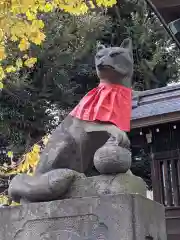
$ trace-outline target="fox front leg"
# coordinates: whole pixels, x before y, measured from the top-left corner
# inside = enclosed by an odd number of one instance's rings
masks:
[[[110,125],[112,126],[109,126],[108,132],[114,137],[115,137],[117,141],[119,146],[127,148],[131,147],[130,146],[130,142],[128,137],[126,133],[126,132],[123,131],[114,125]]]

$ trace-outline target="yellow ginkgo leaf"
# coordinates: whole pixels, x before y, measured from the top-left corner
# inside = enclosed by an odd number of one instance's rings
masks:
[[[11,206],[19,206],[21,204],[13,201],[12,201]]]
[[[1,45],[0,46],[0,60],[2,60],[6,58],[5,47]]]
[[[38,154],[40,150],[40,146],[37,144],[36,143],[33,147],[32,151],[34,152],[38,152]]]
[[[29,41],[25,39],[22,39],[19,44],[18,46],[21,51],[24,51],[29,49],[30,45]]]
[[[41,32],[39,32],[35,35],[30,36],[30,40],[37,45],[40,45],[45,39],[45,34]]]
[[[4,36],[4,33],[2,29],[0,29],[0,41],[2,41]]]
[[[38,161],[38,157],[34,158],[32,158],[30,162],[29,162],[31,167],[32,167],[36,166]]]
[[[0,89],[3,89],[3,84],[0,80]]]
[[[8,151],[7,155],[9,158],[13,158],[13,152],[12,151]]]
[[[0,195],[0,204],[8,204],[9,199],[8,198],[6,195]]]
[[[27,59],[24,63],[24,65],[30,68],[34,66],[34,64],[37,62],[37,58],[31,58]]]
[[[14,169],[9,171],[8,172],[9,175],[14,175],[20,172],[17,171],[17,169]]]
[[[38,19],[34,20],[33,19],[32,24],[33,28],[35,25],[36,29],[37,27],[41,29],[44,28],[44,22],[41,20],[36,20]]]
[[[29,165],[28,161],[25,161],[22,165],[21,172],[23,172],[23,173],[27,171],[28,171]]]
[[[35,14],[29,10],[26,12],[26,15],[27,19],[31,21],[36,19],[36,14]]]
[[[2,67],[0,65],[0,80],[3,80],[5,77],[6,76],[4,71]]]
[[[14,66],[10,65],[11,66],[6,67],[6,69],[5,69],[7,73],[9,73],[16,72],[16,68]]]
[[[49,3],[46,3],[44,7],[43,6],[43,11],[46,12],[51,12],[52,11],[54,7],[53,4]]]
[[[21,58],[18,58],[16,61],[16,65],[19,69],[20,68],[23,66],[23,62]]]
[[[11,41],[15,42],[18,41],[18,37],[16,35],[12,35],[11,40]]]
[[[29,172],[27,173],[29,176],[33,176],[33,172]]]

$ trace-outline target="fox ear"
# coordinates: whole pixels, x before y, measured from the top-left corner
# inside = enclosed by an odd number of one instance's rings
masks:
[[[129,38],[125,38],[127,39],[124,39],[120,46],[121,48],[125,48],[130,50],[128,51],[132,51],[132,40]]]
[[[96,50],[97,52],[105,48],[106,48],[103,44],[99,44],[99,42],[96,47]]]
[[[133,57],[133,49],[132,40],[130,38],[126,38],[121,44],[120,47],[128,50],[131,57],[132,59]]]

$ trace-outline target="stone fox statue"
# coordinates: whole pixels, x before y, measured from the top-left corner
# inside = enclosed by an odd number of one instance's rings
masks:
[[[125,39],[122,43],[120,47],[106,47],[102,45],[98,45],[97,53],[95,57],[95,63],[98,76],[100,80],[99,86],[87,93],[81,101],[56,129],[53,133],[47,145],[40,156],[40,160],[35,172],[34,179],[41,175],[57,169],[70,169],[78,172],[87,174],[93,168],[93,158],[96,151],[106,143],[110,136],[115,137],[121,147],[128,148],[130,143],[126,133],[130,130],[131,104],[131,81],[133,73],[133,62],[132,43],[130,39]],[[15,187],[12,180],[11,188],[9,190],[10,196],[16,195],[17,182]],[[20,191],[23,196],[23,184]],[[20,178],[18,184],[21,185]]]
[[[131,80],[133,72],[133,65],[132,44],[130,39],[125,39],[120,47],[112,47],[106,48],[102,45],[98,47],[95,61],[97,72],[100,82],[99,86],[88,93],[68,116],[63,121],[52,134],[51,138],[45,149],[42,153],[35,174],[40,174],[45,173],[53,169],[63,168],[67,168],[75,170],[79,172],[86,173],[91,168],[93,163],[92,161],[94,154],[98,148],[105,144],[111,134],[118,139],[121,146],[129,146],[129,141],[125,131],[129,131],[130,127],[131,99]]]

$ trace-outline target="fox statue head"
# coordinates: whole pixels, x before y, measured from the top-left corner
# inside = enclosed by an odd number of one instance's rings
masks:
[[[120,47],[106,47],[103,45],[99,45],[97,48],[97,52],[95,58],[95,62],[97,74],[100,79],[101,82],[106,82],[115,84],[119,84],[123,85],[127,87],[131,87],[133,71],[133,59],[132,40],[128,38],[121,43]]]

